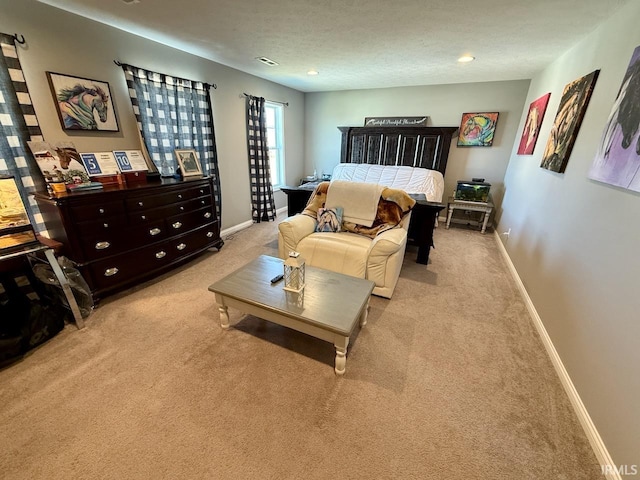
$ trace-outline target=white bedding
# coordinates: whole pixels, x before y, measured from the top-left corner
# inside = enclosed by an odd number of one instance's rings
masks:
[[[388,166],[369,164],[360,164],[342,163],[335,166],[332,175],[332,181],[339,180],[380,184],[390,188],[400,189],[410,194],[425,194],[427,201],[442,202],[444,191],[444,179],[440,172],[423,168],[418,168],[406,166]]]

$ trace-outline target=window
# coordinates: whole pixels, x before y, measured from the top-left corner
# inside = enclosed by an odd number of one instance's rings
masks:
[[[266,128],[267,132],[267,143],[269,151],[269,156],[271,179],[272,185],[274,189],[285,185],[284,158],[283,123],[283,105],[267,101],[265,103]]]

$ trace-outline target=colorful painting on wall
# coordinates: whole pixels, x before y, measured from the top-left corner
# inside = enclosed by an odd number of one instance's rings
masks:
[[[564,173],[574,144],[583,119],[600,70],[596,70],[572,82],[565,86],[545,150],[540,167],[559,173]]]
[[[493,112],[491,113],[464,113],[462,116],[458,139],[457,146],[491,146],[493,142],[495,130],[499,113]]]
[[[539,132],[546,110],[551,93],[547,93],[531,103],[529,109],[526,122],[522,134],[519,146],[517,153],[520,155],[532,155],[535,147]]]
[[[640,137],[638,133],[640,121],[640,46],[634,50],[628,67],[623,78],[621,86],[608,118],[596,156],[588,174],[589,178],[634,191],[640,192]]]

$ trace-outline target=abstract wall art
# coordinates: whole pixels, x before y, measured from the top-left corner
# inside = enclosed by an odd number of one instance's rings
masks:
[[[540,129],[551,93],[547,93],[531,103],[529,109],[517,153],[519,155],[532,155],[534,150]]]
[[[540,167],[559,173],[564,173],[574,144],[598,76],[600,70],[595,70],[589,74],[573,81],[565,86],[545,150]]]
[[[493,142],[495,130],[499,113],[497,112],[489,113],[463,113],[458,137],[457,146],[491,146]]]

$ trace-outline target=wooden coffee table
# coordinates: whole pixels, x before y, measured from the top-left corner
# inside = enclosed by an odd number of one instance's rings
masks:
[[[208,287],[214,294],[219,307],[221,328],[229,329],[228,307],[233,307],[243,312],[333,343],[336,349],[335,373],[342,376],[346,371],[346,353],[350,337],[359,321],[361,327],[366,324],[369,299],[375,285],[372,281],[345,275],[317,268],[306,266],[306,287],[301,294],[285,291],[283,280],[273,284],[269,283],[272,278],[283,272],[283,260],[263,255]]]

